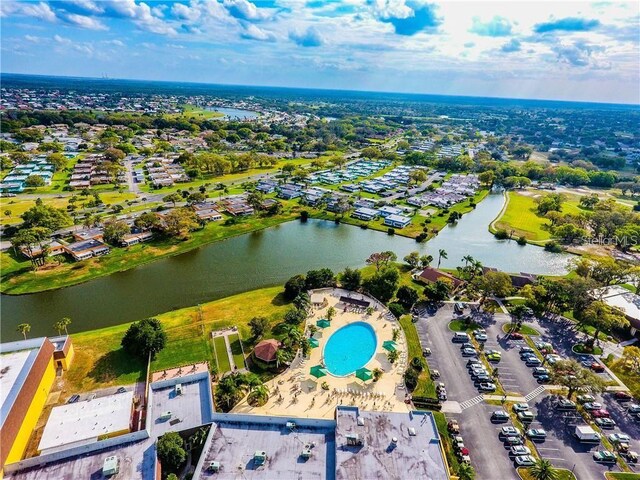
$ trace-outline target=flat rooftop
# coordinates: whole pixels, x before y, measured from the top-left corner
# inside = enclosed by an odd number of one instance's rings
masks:
[[[99,436],[129,431],[133,404],[133,391],[126,392],[60,406],[53,408],[42,435],[38,448],[42,453],[48,453],[95,441]]]
[[[19,471],[5,476],[6,479],[33,480],[78,480],[82,479],[101,480],[107,478],[102,475],[102,470],[104,459],[114,454],[120,461],[120,472],[111,479],[142,480],[152,480],[156,478],[155,474],[156,464],[155,443],[154,439],[147,439],[88,454],[77,455],[67,459],[49,463],[45,465]]]
[[[261,423],[259,417],[254,421],[224,421],[213,423],[208,442],[209,448],[203,452],[200,462],[203,467],[198,476],[194,476],[194,480],[211,479],[269,479],[292,480],[324,479],[333,480],[335,476],[335,445],[333,429],[329,427],[311,427],[297,426],[292,430],[286,427],[284,420],[277,423]],[[255,451],[264,451],[267,455],[266,463],[258,466],[254,461]],[[221,463],[220,472],[211,472],[206,469],[212,460]],[[307,459],[300,457],[304,447],[313,444],[311,457]]]
[[[22,350],[24,351],[11,352],[0,355],[0,405],[4,405],[13,387],[20,383],[17,381],[21,378],[21,374],[30,357],[32,350]]]
[[[178,395],[174,384],[167,386],[156,387],[152,384],[149,392],[147,420],[149,430],[152,436],[160,436],[168,431],[180,431],[200,426],[204,424],[211,423],[213,411],[211,388],[207,377],[194,380],[187,377],[181,382],[182,394]],[[170,417],[163,416],[167,412],[172,412]]]
[[[439,437],[433,417],[429,412],[414,412],[402,413],[362,411],[355,407],[338,407],[336,411],[336,480],[366,479],[370,480],[377,479],[381,480],[418,478],[432,480],[447,480],[449,477],[441,450]],[[348,446],[346,436],[357,434],[364,444],[360,446]],[[395,436],[397,443],[393,445],[392,440]],[[410,434],[410,429],[415,430],[415,435]]]

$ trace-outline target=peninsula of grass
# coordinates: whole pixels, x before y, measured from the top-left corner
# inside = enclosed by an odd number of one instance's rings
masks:
[[[452,321],[448,324],[448,328],[452,331],[457,332],[469,332],[481,327],[478,323],[461,320],[457,319]]]
[[[557,480],[576,480],[575,475],[571,471],[564,469],[556,469],[558,473],[557,477],[553,477]],[[519,476],[524,480],[534,480],[534,477],[529,473],[529,469],[521,467],[517,471]],[[610,477],[613,479],[619,477]],[[623,480],[625,480],[624,477],[620,477]]]
[[[2,266],[2,274],[0,278],[0,292],[13,295],[33,293],[70,286],[129,269],[166,257],[177,255],[217,241],[264,229],[293,220],[299,216],[299,205],[284,204],[284,210],[280,215],[264,217],[253,216],[240,219],[236,224],[226,225],[221,222],[210,223],[203,228],[194,232],[188,240],[182,240],[164,237],[127,248],[113,248],[108,255],[77,262],[68,261],[47,270],[43,269],[33,271],[30,261],[20,256],[16,256],[12,249],[0,255],[0,262]]]
[[[605,472],[605,476],[607,480],[640,480],[640,474],[636,473],[616,472]]]
[[[624,360],[609,357],[603,360],[604,362],[619,379],[628,387],[634,398],[640,398],[640,377],[630,364],[626,364]]]
[[[415,357],[422,358],[422,347],[414,324],[410,315],[404,315],[400,318],[399,322],[404,332],[407,343],[408,357],[410,362]],[[430,376],[430,371],[427,360],[427,366],[420,372],[417,385],[412,394],[418,397],[436,397],[435,385]]]
[[[519,327],[514,328],[514,323],[507,323],[502,326],[503,333],[508,333],[514,331],[524,335],[535,336],[541,335],[538,331],[531,327],[526,325],[522,325]]]
[[[542,243],[553,238],[548,228],[549,220],[542,216],[538,215],[536,209],[537,205],[535,201],[536,197],[543,195],[542,192],[529,191],[525,192],[509,191],[507,194],[507,203],[500,216],[491,225],[490,230],[494,233],[498,230],[503,229],[509,232],[513,232],[513,238],[525,237],[526,240],[531,243]],[[583,211],[579,206],[579,195],[567,195],[567,199],[562,206],[562,213],[567,213],[576,214]]]
[[[601,355],[603,351],[599,346],[595,345],[591,348],[583,343],[578,343],[572,346],[572,350],[574,353],[583,354],[597,355]]]
[[[271,287],[239,294],[197,306],[172,311],[155,316],[163,325],[167,336],[167,344],[151,364],[151,370],[155,371],[206,360],[212,365],[216,365],[211,337],[211,331],[237,326],[243,339],[251,339],[248,321],[255,316],[263,316],[267,318],[271,328],[282,321],[284,314],[289,307],[281,295],[282,287]],[[65,397],[81,392],[119,385],[125,385],[144,380],[146,369],[146,362],[136,360],[125,353],[120,344],[121,340],[130,324],[123,324],[115,326],[79,333],[71,332],[74,345],[75,356],[70,369],[64,376],[65,385],[64,392]],[[223,347],[224,357],[229,364],[228,355]],[[252,342],[245,340],[245,345],[250,348]],[[234,353],[234,361],[239,361]],[[267,332],[267,338],[272,334]]]

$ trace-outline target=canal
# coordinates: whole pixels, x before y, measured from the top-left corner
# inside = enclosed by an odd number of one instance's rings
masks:
[[[518,245],[514,242],[496,240],[487,230],[487,226],[499,212],[503,203],[502,195],[490,195],[472,212],[466,215],[453,227],[446,227],[436,238],[425,244],[418,244],[414,240],[327,221],[313,220],[303,223],[296,221],[212,244],[190,252],[64,289],[20,296],[2,296],[0,302],[2,341],[21,338],[15,329],[20,322],[32,325],[31,336],[55,334],[52,324],[63,317],[73,318],[72,331],[76,332],[129,322],[174,309],[198,304],[253,289],[281,284],[293,275],[326,266],[337,272],[348,266],[361,267],[372,252],[393,250],[400,260],[408,253],[415,250],[433,255],[436,263],[439,249],[445,249],[449,258],[442,261],[442,266],[453,268],[460,265],[462,256],[471,255],[485,265],[508,271],[553,274],[565,274],[569,255],[549,253],[538,247]]]

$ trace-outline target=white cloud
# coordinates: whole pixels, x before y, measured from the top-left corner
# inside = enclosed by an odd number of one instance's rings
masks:
[[[54,41],[60,44],[66,45],[70,45],[73,43],[72,40],[69,39],[56,34],[56,35],[53,36]]]
[[[252,39],[262,41],[274,41],[277,39],[273,33],[260,28],[253,24],[248,24],[245,29],[241,36],[247,39]]]
[[[99,30],[104,31],[109,29],[103,23],[96,19],[91,17],[77,14],[68,14],[64,17],[66,21],[76,26],[87,29],[92,30]]]

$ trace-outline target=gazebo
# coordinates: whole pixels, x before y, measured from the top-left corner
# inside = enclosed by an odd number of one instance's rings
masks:
[[[276,360],[276,352],[280,349],[281,344],[278,340],[274,339],[269,339],[259,342],[255,347],[253,353],[256,358],[265,362],[270,363]]]

